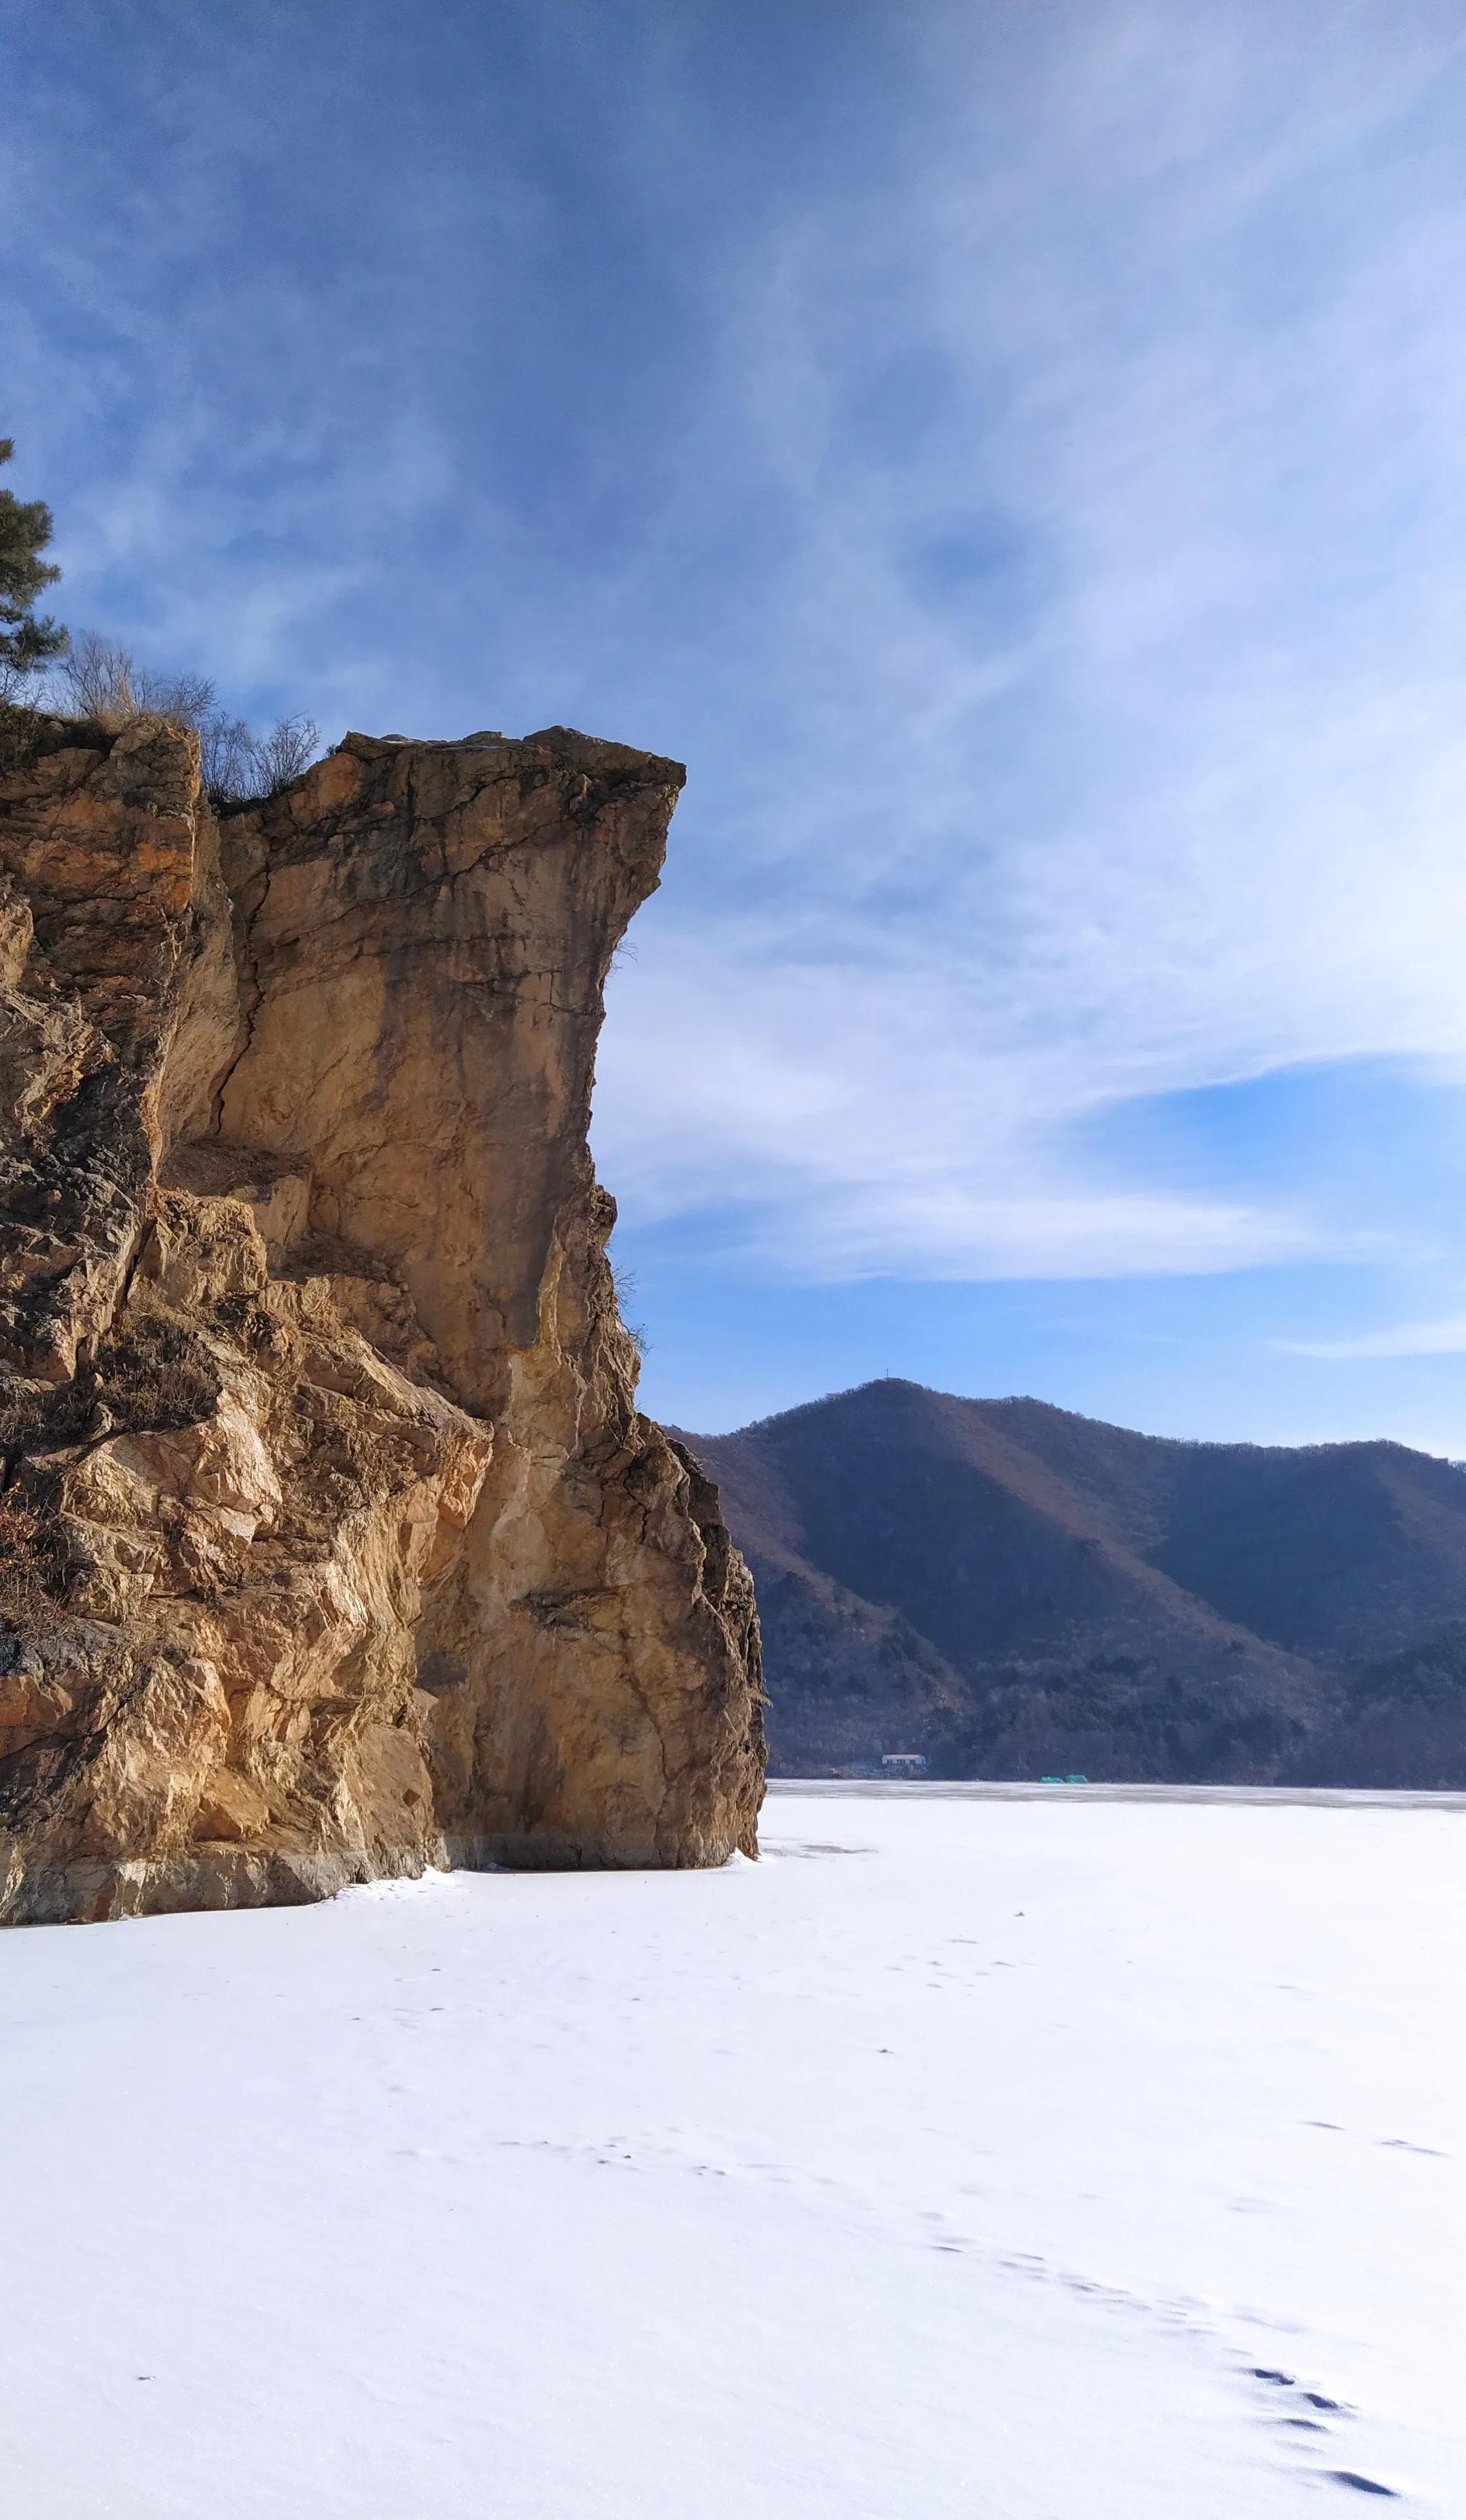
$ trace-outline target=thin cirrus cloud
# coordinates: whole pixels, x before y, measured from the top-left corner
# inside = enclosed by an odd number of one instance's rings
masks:
[[[678,881],[616,996],[597,1124],[618,1180],[658,1204],[718,1199],[744,1210],[754,1248],[802,1267],[982,1276],[1210,1270],[1380,1250],[1367,1145],[1356,1148],[1357,1216],[1125,1182],[1122,1124],[1099,1179],[1081,1148],[1086,1114],[1313,1061],[1458,1061],[1466,1029],[1457,974],[1466,923],[1462,434],[1466,359],[1452,313],[1466,270],[1466,222],[1443,142],[1462,119],[1461,50],[1418,17],[1351,12],[1337,49],[1235,11],[1101,13],[1058,60],[1019,54],[985,91],[958,35],[938,46],[943,100],[879,192],[756,241],[730,337],[740,446],[757,445],[793,524],[787,550],[760,589],[784,724],[739,839],[767,897],[710,923],[708,882]],[[671,1048],[702,1030],[715,1045],[690,1078]]]
[[[1340,1107],[1327,1202],[1234,1154],[1225,1176],[1143,1162],[1126,1112],[1303,1066],[1372,1059],[1440,1078],[1466,1060],[1459,970],[1466,923],[1466,525],[1462,37],[1433,5],[1203,5],[852,8],[836,35],[824,11],[397,7],[245,8],[225,25],[177,8],[77,12],[95,42],[47,60],[44,19],[12,154],[12,225],[33,267],[11,323],[23,453],[58,509],[70,612],[216,672],[240,703],[432,734],[568,719],[689,760],[665,884],[614,979],[597,1094],[596,1149],[631,1226],[697,1231],[743,1267],[818,1279],[1200,1274],[1413,1250],[1409,1202],[1376,1213],[1369,1144]]]
[[[1290,1340],[1276,1342],[1285,1352],[1321,1361],[1342,1362],[1466,1356],[1466,1312],[1432,1321],[1403,1323],[1335,1340]]]

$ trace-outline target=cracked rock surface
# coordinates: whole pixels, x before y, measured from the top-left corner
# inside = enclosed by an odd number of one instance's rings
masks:
[[[199,792],[196,740],[147,717],[115,736],[52,722],[0,788],[0,1919],[30,1922],[316,1898],[350,1880],[450,1864],[703,1866],[754,1848],[762,1771],[757,1630],[750,1579],[692,1457],[635,1410],[636,1351],[618,1320],[605,1249],[616,1208],[595,1181],[585,1140],[605,972],[628,919],[657,882],[680,767],[564,730],[433,744],[353,737],[280,795],[216,822]]]

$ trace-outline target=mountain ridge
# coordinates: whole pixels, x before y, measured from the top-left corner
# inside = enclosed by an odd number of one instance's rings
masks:
[[[1298,1448],[1152,1437],[1031,1398],[968,1399],[888,1376],[715,1437],[677,1432],[720,1489],[729,1526],[754,1570],[762,1619],[773,1773],[821,1773],[917,1749],[938,1773],[1024,1776],[1077,1770],[1141,1780],[1452,1783],[1466,1780],[1466,1690],[1443,1679],[1466,1653],[1466,1467],[1383,1439]],[[1438,1676],[1433,1691],[1410,1693],[1411,1656]],[[1397,1709],[1386,1760],[1377,1707]]]

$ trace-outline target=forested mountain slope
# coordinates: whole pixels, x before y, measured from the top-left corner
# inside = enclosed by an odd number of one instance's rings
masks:
[[[801,1408],[723,1437],[682,1436],[719,1486],[729,1526],[753,1567],[761,1607],[774,1772],[813,1773],[918,1749],[938,1773],[1026,1777],[1060,1771],[1117,1778],[1466,1784],[1466,1468],[1384,1441],[1296,1448],[1188,1443],[1143,1436],[1027,1399],[967,1400],[888,1379]]]

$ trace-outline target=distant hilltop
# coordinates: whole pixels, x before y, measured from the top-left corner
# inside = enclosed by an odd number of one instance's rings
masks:
[[[1060,1773],[1124,1780],[1293,1782],[1430,1788],[1466,1786],[1466,1468],[1385,1441],[1290,1448],[1170,1441],[1097,1422],[1031,1399],[969,1400],[886,1378],[718,1437],[681,1436],[718,1485],[730,1530],[754,1569],[762,1625],[772,1774],[814,1775],[871,1766],[890,1753],[922,1753],[935,1775],[1026,1778]]]

